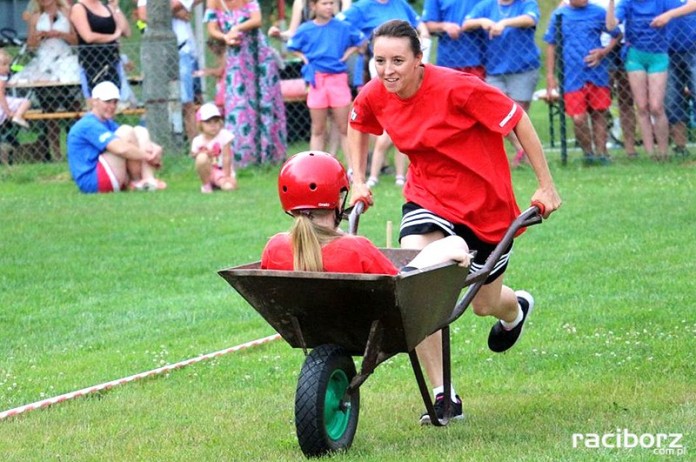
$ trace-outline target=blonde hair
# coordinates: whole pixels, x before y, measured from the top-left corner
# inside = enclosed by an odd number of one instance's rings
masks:
[[[293,252],[293,268],[297,271],[310,271],[319,272],[324,271],[322,252],[322,246],[341,236],[336,230],[316,224],[312,219],[313,216],[335,214],[335,210],[317,209],[297,211],[293,213],[295,220],[289,232],[291,240],[291,245]]]
[[[38,0],[30,0],[26,7],[25,12],[32,14],[37,13],[42,11]],[[64,10],[69,9],[69,3],[65,0],[56,0],[56,5],[59,10]]]

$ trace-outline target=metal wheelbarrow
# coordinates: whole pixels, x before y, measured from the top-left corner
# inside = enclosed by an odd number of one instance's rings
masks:
[[[450,414],[446,403],[444,419],[438,419],[415,349],[420,342],[435,331],[442,330],[444,390],[451,388],[451,369],[449,325],[462,315],[491,271],[493,266],[519,229],[541,222],[540,205],[533,205],[515,220],[482,269],[472,273],[452,262],[394,276],[365,274],[262,270],[257,262],[221,270],[219,274],[246,299],[249,303],[292,347],[304,349],[306,358],[300,372],[295,397],[295,422],[298,441],[302,451],[308,458],[350,448],[357,430],[360,400],[359,389],[379,364],[399,353],[408,353],[421,395],[432,424],[438,426],[447,425]],[[406,249],[379,249],[399,268],[406,265],[418,252]],[[356,233],[361,207],[357,207],[349,214],[350,232]],[[363,356],[360,371],[356,371],[353,356]],[[463,288],[468,288],[460,299]]]

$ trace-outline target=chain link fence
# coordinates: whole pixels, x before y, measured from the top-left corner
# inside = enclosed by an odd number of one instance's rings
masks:
[[[635,100],[624,68],[625,48],[619,42],[611,53],[591,51],[607,45],[613,37],[603,33],[600,15],[580,19],[548,12],[541,15],[536,26],[526,29],[507,28],[495,39],[480,27],[473,27],[455,39],[445,30],[433,27],[430,62],[480,73],[483,77],[504,88],[515,99],[528,104],[528,112],[551,158],[559,150],[565,160],[568,153],[590,159],[646,152],[640,123],[644,102]],[[171,152],[186,152],[192,132],[187,130],[191,110],[179,102],[178,83],[162,75],[179,75],[179,61],[170,57],[160,65],[167,67],[153,74],[141,60],[145,36],[134,30],[134,36],[115,47],[82,47],[54,44],[31,50],[22,43],[5,43],[3,50],[12,57],[12,72],[6,91],[7,97],[28,98],[32,105],[25,118],[29,124],[28,130],[8,120],[0,121],[0,164],[63,161],[66,153],[66,134],[72,124],[88,109],[89,83],[107,79],[119,83],[122,90],[117,119],[121,123],[164,126]],[[686,149],[694,140],[694,91],[696,67],[696,14],[669,23],[670,61],[661,102],[670,122],[670,145]],[[284,150],[288,155],[308,148],[311,123],[305,100],[306,85],[301,78],[301,63],[285,51],[283,42],[264,37],[265,42],[274,48],[278,67],[285,119]],[[197,60],[194,107],[205,102],[217,102],[224,110],[225,48],[207,38],[200,11],[193,20],[197,35]],[[358,91],[363,69],[354,56],[349,63],[350,77],[354,93]],[[446,11],[433,14],[427,7],[447,2],[426,1],[423,19],[436,23],[449,21]],[[328,137],[327,150],[341,155],[337,140]],[[159,97],[145,96],[147,84],[162,90]],[[555,72],[547,72],[549,52],[554,52]],[[516,152],[514,139],[507,143],[512,160]],[[497,15],[515,14],[504,9],[498,9]],[[512,4],[537,3],[529,0],[518,1]],[[482,9],[472,19],[486,16]],[[656,117],[648,105],[649,117]],[[553,88],[547,92],[547,79]],[[476,5],[486,2],[462,2]]]

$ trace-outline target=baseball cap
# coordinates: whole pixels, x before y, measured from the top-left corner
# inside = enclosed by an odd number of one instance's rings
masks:
[[[104,101],[116,100],[120,99],[120,91],[117,86],[113,83],[109,81],[105,81],[98,84],[93,88],[92,93],[92,98],[97,99]]]
[[[221,113],[216,105],[212,103],[204,103],[198,110],[196,114],[196,120],[199,122],[208,120],[214,117],[222,117]]]

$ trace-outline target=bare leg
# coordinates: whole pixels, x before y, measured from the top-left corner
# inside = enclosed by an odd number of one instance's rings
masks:
[[[212,169],[210,157],[205,153],[198,153],[195,158],[195,168],[198,175],[200,179],[202,184],[204,185],[210,182]]]
[[[332,108],[331,138],[334,132],[338,133],[342,150],[344,155],[346,165],[348,169],[352,168],[348,149],[347,134],[347,129],[350,110],[350,105],[339,108]]]
[[[109,152],[105,152],[100,155],[106,162],[109,166],[111,170],[114,174],[120,185],[125,185],[128,183],[129,177],[127,169],[127,164],[126,160],[122,157],[116,155]]]
[[[654,142],[652,124],[650,117],[648,97],[648,90],[647,73],[640,71],[628,72],[628,78],[630,83],[631,89],[636,106],[637,118],[641,131],[644,147],[647,153],[652,156],[654,151]]]
[[[391,139],[388,134],[385,132],[376,139],[373,151],[370,172],[369,179],[375,180],[379,178],[380,172],[385,160],[386,154],[392,144]]]
[[[687,128],[685,122],[677,122],[671,126],[672,135],[675,145],[680,148],[685,148],[687,141]]]
[[[193,102],[188,103],[184,103],[182,106],[184,125],[185,130],[189,143],[197,134],[197,129],[195,115],[196,110]]]
[[[399,181],[405,181],[405,177],[406,173],[408,159],[406,155],[402,153],[397,149],[395,149],[394,158],[396,175],[396,179],[397,185],[403,186],[403,183],[399,184]]]
[[[46,133],[48,141],[51,158],[56,161],[61,160],[62,154],[60,144],[60,127],[57,121],[53,120],[45,120],[46,128]]]
[[[324,151],[325,147],[326,124],[328,112],[327,108],[319,109],[310,109],[311,123],[311,127],[310,150]]]
[[[419,359],[424,368],[432,388],[443,386],[443,366],[441,336],[441,332],[438,331],[425,339],[415,348]],[[422,249],[429,243],[444,237],[443,232],[434,232],[424,235],[415,235],[405,236],[401,241],[401,247],[409,249]]]
[[[594,151],[592,144],[592,139],[588,117],[587,113],[572,116],[575,134],[578,142],[585,155],[592,155]]]
[[[340,146],[346,159],[348,158],[348,152],[345,145],[343,144],[344,140],[340,131],[340,127],[335,123],[332,122],[336,120],[336,108],[331,108],[332,117],[327,129],[328,135],[327,150],[332,156],[336,157]],[[350,112],[346,112],[346,120],[349,113]],[[345,136],[344,132],[343,136]]]
[[[649,111],[653,126],[654,135],[657,142],[658,159],[663,160],[668,159],[669,135],[669,126],[664,107],[664,101],[666,89],[667,76],[667,72],[660,72],[648,74]]]
[[[596,153],[606,158],[607,154],[606,144],[608,139],[606,111],[600,111],[590,110],[592,134]]]
[[[521,163],[526,161],[524,151],[521,144],[513,130],[505,137],[512,146],[515,152],[515,155],[513,159],[512,166],[514,168],[518,167]],[[531,102],[527,101],[514,101],[527,113]]]

